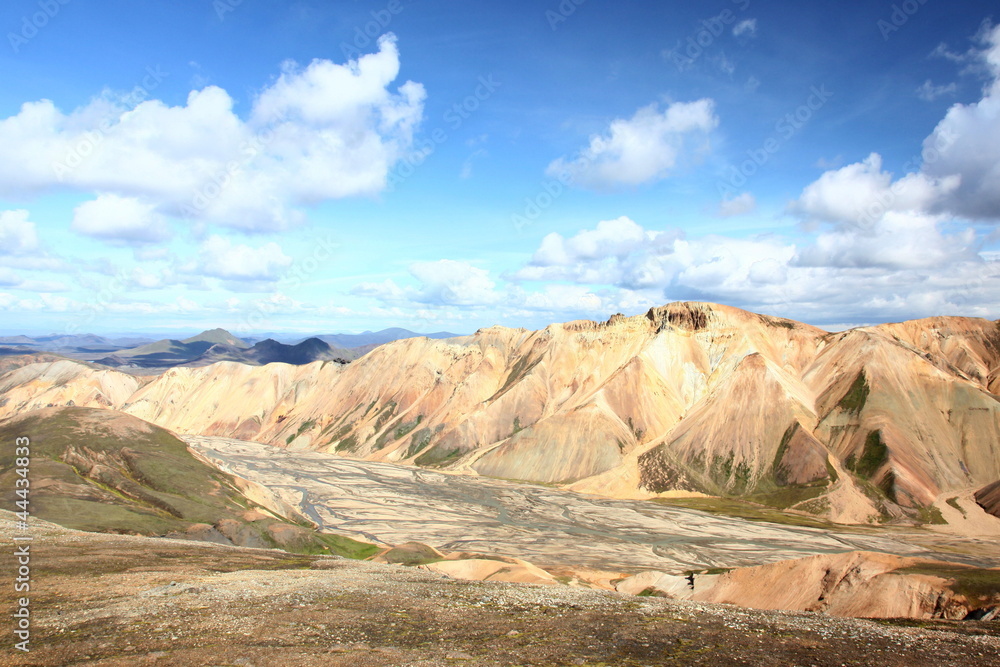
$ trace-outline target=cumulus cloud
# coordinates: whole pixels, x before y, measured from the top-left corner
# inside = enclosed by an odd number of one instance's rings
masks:
[[[110,194],[101,194],[95,199],[79,205],[74,211],[72,229],[82,234],[102,239],[131,244],[142,244],[162,241],[169,237],[169,230],[162,216],[156,212],[155,205],[133,198]]]
[[[974,262],[978,260],[979,243],[973,229],[966,229],[947,234],[939,229],[940,217],[923,214],[889,211],[870,229],[862,230],[847,228],[823,232],[816,237],[813,243],[801,249],[796,261],[802,266],[845,267],[877,267],[887,269],[943,269],[956,262]]]
[[[610,287],[596,289],[580,284],[545,284],[529,290],[509,277],[495,277],[487,270],[462,261],[443,260],[432,262],[418,262],[409,267],[410,279],[401,284],[393,280],[363,283],[353,289],[351,294],[371,298],[390,310],[410,316],[415,312],[425,312],[424,319],[438,319],[437,312],[460,313],[502,313],[507,318],[530,318],[543,323],[576,319],[582,317],[603,318],[614,312],[631,312],[648,308],[657,303],[656,299],[629,289]]]
[[[29,211],[20,209],[0,211],[0,255],[21,255],[29,253],[38,248],[38,241],[35,224],[29,220]]]
[[[753,212],[756,208],[756,199],[750,192],[744,192],[735,197],[725,199],[720,203],[718,214],[722,217],[733,217],[747,214]]]
[[[213,234],[200,245],[197,270],[201,275],[235,281],[273,281],[279,278],[281,270],[291,265],[292,261],[277,244],[272,242],[256,247],[234,243],[228,239]]]
[[[737,37],[742,36],[754,37],[756,35],[757,25],[757,19],[753,18],[751,19],[744,19],[735,25],[732,30],[732,34]]]
[[[594,294],[609,290],[635,297],[635,305],[688,299],[713,301],[817,323],[879,321],[889,318],[904,319],[935,313],[989,316],[991,305],[1000,301],[1000,262],[978,255],[975,237],[968,229],[946,234],[939,230],[936,217],[923,217],[911,211],[889,211],[874,227],[863,230],[848,225],[834,226],[799,244],[770,235],[743,239],[717,235],[689,238],[677,231],[646,229],[626,218],[615,222],[623,229],[628,229],[637,243],[593,247],[581,241],[598,236],[601,225],[568,238],[556,235],[546,237],[530,262],[508,278],[523,284],[563,282]]]
[[[299,207],[348,196],[376,194],[385,188],[389,171],[412,147],[413,132],[423,116],[424,87],[409,80],[391,91],[401,66],[395,38],[389,34],[379,41],[379,50],[344,65],[317,59],[305,67],[284,63],[280,76],[257,95],[245,119],[235,114],[231,95],[215,85],[191,92],[184,105],[170,106],[156,99],[129,106],[106,95],[67,114],[47,100],[25,103],[16,115],[0,120],[0,194],[22,195],[61,188],[139,199],[154,206],[157,214],[189,218],[249,231],[269,231],[293,225],[303,216]]]
[[[988,70],[990,78],[980,101],[970,104],[954,104],[924,143],[922,172],[935,177],[959,176],[961,180],[960,185],[951,192],[944,203],[944,208],[957,215],[983,220],[1000,221],[1000,25],[984,30],[981,39],[984,47],[979,53],[980,60]]]
[[[548,166],[547,173],[551,176],[567,180],[583,188],[606,190],[626,186],[637,186],[667,177],[692,139],[703,138],[719,124],[712,100],[702,99],[694,102],[677,102],[660,111],[658,105],[654,104],[641,108],[629,119],[617,119],[612,121],[606,133],[591,137],[589,144],[574,157],[557,159]]]
[[[595,230],[585,230],[568,239],[557,233],[551,233],[544,237],[540,247],[533,255],[532,264],[536,266],[565,266],[574,264],[582,260],[598,259],[602,257],[625,256],[650,240],[645,230],[629,218],[623,216],[614,220],[599,222]]]
[[[961,179],[960,175],[950,175],[939,179],[919,172],[912,172],[893,182],[893,174],[882,170],[882,157],[873,152],[863,161],[825,172],[819,179],[806,187],[798,199],[790,204],[790,211],[809,219],[858,227],[870,227],[889,211],[918,213],[930,211],[946,196],[957,188]]]
[[[16,272],[4,267],[0,267],[0,287],[15,287],[24,282],[22,278]]]
[[[934,85],[930,79],[929,79],[916,89],[916,93],[919,98],[925,101],[933,101],[945,95],[954,94],[957,90],[957,84],[953,82],[946,85]]]
[[[1000,26],[986,26],[979,37],[982,48],[969,52],[988,72],[989,78],[980,101],[970,104],[954,104],[923,143],[920,159],[904,165],[904,174],[894,180],[893,175],[881,170],[881,158],[874,153],[864,161],[825,173],[815,182],[807,186],[789,209],[805,218],[839,224],[854,224],[869,228],[879,225],[887,214],[908,212],[916,217],[916,226],[923,228],[934,215],[939,223],[954,217],[995,222],[1000,221]]]
[[[981,100],[972,104],[954,104],[923,143],[921,156],[904,165],[899,175],[884,170],[881,157],[874,152],[862,161],[824,172],[789,205],[790,212],[815,225],[816,235],[798,247],[788,270],[798,276],[834,279],[837,288],[871,295],[870,303],[905,316],[914,313],[960,313],[985,315],[1000,297],[993,285],[1000,263],[981,254],[983,240],[967,221],[1000,222],[1000,27],[985,27],[979,38],[983,47],[961,57],[962,62],[974,60],[990,72]],[[808,279],[795,279],[794,285],[808,284]],[[971,303],[969,294],[984,300]]]
[[[386,302],[397,303],[403,301],[422,304],[461,306],[483,306],[497,303],[502,297],[488,271],[466,262],[453,260],[441,260],[428,262],[416,262],[410,265],[409,272],[418,282],[418,286],[401,287],[390,279],[380,283],[361,283],[352,292],[357,295],[374,297]]]
[[[741,288],[753,283],[774,283],[784,267],[793,261],[795,246],[770,239],[734,239],[715,235],[689,240],[679,231],[647,230],[628,218],[600,223],[595,230],[584,230],[567,239],[555,234],[547,236],[529,263],[510,276],[517,281],[558,281],[614,287],[642,294],[647,299],[653,294],[658,302],[674,298],[695,298],[699,295],[736,295]],[[625,230],[617,244],[591,244],[592,240],[601,238],[614,229]]]

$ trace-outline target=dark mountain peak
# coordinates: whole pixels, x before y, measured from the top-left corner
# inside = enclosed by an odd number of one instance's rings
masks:
[[[179,341],[184,344],[199,343],[221,343],[244,349],[250,347],[246,343],[229,332],[221,328],[214,328],[216,329],[207,330],[195,336]]]

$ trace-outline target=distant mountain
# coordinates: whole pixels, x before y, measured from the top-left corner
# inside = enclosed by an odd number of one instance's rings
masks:
[[[272,363],[283,363],[295,365],[303,365],[316,361],[337,360],[346,364],[353,356],[350,351],[338,349],[317,338],[310,338],[296,345],[287,345],[271,339],[260,341],[252,347],[246,349],[224,344],[214,345],[190,365],[203,365],[220,361],[233,361],[253,365],[262,365]]]
[[[128,363],[144,367],[161,367],[176,366],[196,361],[215,345],[223,345],[238,350],[245,349],[250,346],[223,329],[212,329],[183,340],[165,339],[146,344],[132,349],[117,350],[113,356],[100,361],[112,365],[116,358],[125,359]]]
[[[376,346],[399,340],[420,337],[425,337],[431,339],[442,339],[459,337],[456,333],[442,332],[423,334],[400,328],[389,328],[376,332],[366,331],[360,334],[331,334],[316,336],[321,340],[341,348],[354,348],[366,346]]]
[[[116,356],[128,359],[131,363],[142,366],[172,366],[191,361],[199,357],[214,344],[208,341],[200,341],[189,343],[171,339],[165,339],[131,349],[117,351]]]
[[[0,337],[0,345],[10,346],[31,345],[35,345],[36,341],[28,336],[20,335],[15,336],[6,336]]]
[[[244,349],[251,347],[247,343],[221,328],[215,328],[217,329],[207,330],[195,336],[180,341],[185,344],[199,343],[206,342],[214,344],[222,344]]]
[[[149,338],[132,337],[111,339],[91,334],[72,335],[56,334],[41,336],[27,336],[23,335],[0,337],[0,345],[30,347],[33,351],[88,352],[111,352],[152,342]]]

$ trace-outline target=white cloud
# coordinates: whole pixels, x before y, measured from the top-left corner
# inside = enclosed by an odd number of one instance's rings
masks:
[[[21,255],[32,252],[38,248],[38,241],[35,224],[29,220],[29,212],[25,210],[6,210],[0,212],[0,255]]]
[[[356,195],[372,195],[384,190],[390,169],[412,146],[413,133],[422,116],[425,93],[422,85],[407,81],[394,92],[389,89],[401,66],[394,36],[382,37],[378,51],[344,65],[316,59],[303,69],[287,62],[279,78],[260,92],[244,120],[234,113],[234,101],[226,91],[214,86],[191,92],[184,106],[169,106],[160,100],[147,100],[131,108],[105,95],[66,115],[47,100],[24,104],[18,114],[0,121],[0,193],[17,195],[61,188],[141,199],[155,205],[157,213],[185,217],[255,232],[285,228],[301,220],[300,206]]]
[[[531,262],[509,277],[522,283],[570,282],[586,293],[600,294],[602,290],[617,290],[616,300],[623,302],[628,293],[639,303],[690,299],[713,301],[812,322],[883,321],[887,318],[905,319],[934,313],[989,316],[1000,301],[1000,263],[977,254],[975,235],[967,229],[945,234],[939,229],[938,218],[909,211],[889,211],[871,228],[861,229],[847,225],[836,226],[799,245],[769,236],[743,239],[714,235],[688,239],[678,232],[647,230],[631,222],[647,241],[594,253],[570,251],[575,239],[591,236],[598,230],[585,230],[568,239],[554,235],[545,238]]]
[[[924,143],[922,172],[935,177],[958,176],[962,181],[943,204],[944,208],[954,214],[976,219],[1000,221],[1000,25],[984,31],[981,38],[985,46],[979,53],[979,57],[989,71],[990,80],[984,90],[983,97],[976,104],[954,104]]]
[[[466,262],[451,260],[441,260],[432,262],[418,262],[411,265],[409,272],[423,284],[418,300],[427,303],[458,305],[485,305],[496,302],[499,298],[495,290],[496,284],[490,277],[488,271],[474,266]]]
[[[737,37],[745,35],[749,37],[753,37],[756,35],[757,25],[757,21],[756,17],[751,19],[744,19],[735,25],[732,30],[732,34]]]
[[[272,281],[279,278],[281,270],[291,265],[292,261],[276,243],[271,242],[255,248],[247,245],[235,244],[222,236],[213,235],[204,241],[200,247],[197,270],[201,275],[236,281]]]
[[[930,79],[929,79],[916,89],[916,93],[919,98],[926,101],[933,101],[945,95],[954,94],[957,90],[957,84],[953,82],[946,85],[934,85]]]
[[[733,198],[723,200],[719,206],[719,215],[723,217],[733,217],[747,214],[753,212],[756,208],[756,199],[750,192],[744,192]]]
[[[410,265],[409,272],[418,282],[418,286],[400,287],[395,281],[388,279],[380,283],[362,282],[351,291],[354,295],[373,297],[388,303],[403,303],[479,307],[494,304],[503,298],[501,293],[496,290],[496,284],[487,270],[475,266],[467,262],[446,259],[427,262],[416,262]]]
[[[973,229],[966,229],[950,234],[943,233],[939,227],[940,217],[910,212],[889,211],[869,229],[841,228],[819,234],[812,244],[802,249],[796,262],[804,266],[880,268],[889,269],[946,269],[951,264],[964,261],[973,262],[978,258],[978,244]]]
[[[873,152],[864,161],[826,172],[816,181],[806,187],[798,199],[790,204],[790,211],[808,219],[850,226],[869,227],[889,211],[927,212],[958,186],[960,177],[949,176],[940,180],[917,172],[909,173],[894,182],[891,173],[882,170],[882,157]]]
[[[982,242],[963,219],[979,219],[1000,223],[1000,27],[987,27],[979,36],[986,48],[972,51],[962,59],[976,59],[989,69],[991,78],[979,103],[953,105],[925,142],[920,162],[904,165],[904,173],[897,177],[883,169],[880,155],[873,153],[863,161],[826,172],[806,187],[788,209],[806,220],[827,225],[807,244],[799,248],[793,264],[839,275],[875,269],[881,271],[864,292],[883,293],[890,285],[895,299],[912,306],[923,301],[928,308],[922,312],[936,312],[931,305],[946,307],[957,299],[958,291],[947,286],[956,274],[993,271],[998,264],[979,255]],[[894,281],[906,275],[915,283],[904,287]],[[895,302],[882,294],[877,300],[888,308]],[[995,305],[996,300],[982,302]]]
[[[652,240],[644,229],[625,216],[612,220],[599,222],[595,230],[584,230],[567,240],[558,233],[551,233],[545,237],[532,259],[532,264],[538,266],[562,266],[571,265],[583,260],[593,260],[605,257],[624,256]]]
[[[631,119],[617,119],[612,121],[606,134],[591,137],[589,145],[573,158],[559,158],[549,165],[547,172],[550,176],[567,179],[580,187],[603,190],[626,186],[635,186],[665,178],[676,165],[689,137],[703,137],[718,125],[712,100],[702,99],[694,102],[670,104],[662,113],[655,104],[640,108]]]
[[[162,216],[157,213],[154,205],[129,197],[123,197],[112,194],[101,194],[94,200],[83,203],[74,210],[72,229],[82,234],[106,240],[131,244],[142,244],[162,241],[169,237],[169,229]]]
[[[0,287],[16,287],[24,282],[20,275],[6,267],[0,267]]]

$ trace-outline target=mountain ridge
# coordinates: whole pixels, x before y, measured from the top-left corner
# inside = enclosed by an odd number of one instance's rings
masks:
[[[384,345],[346,366],[322,362],[296,367],[242,367],[227,361],[199,368],[174,368],[122,397],[124,389],[102,402],[176,431],[251,439],[280,446],[563,485],[576,490],[618,497],[646,498],[679,492],[740,497],[848,522],[929,520],[946,495],[973,491],[1000,479],[1000,400],[989,390],[1000,362],[998,323],[977,318],[936,318],[829,333],[812,326],[716,304],[676,302],[630,317],[617,314],[602,322],[582,320],[554,324],[537,331],[489,326],[470,336],[444,340],[409,338]],[[1,414],[64,401],[76,392],[50,383],[43,368],[27,367],[0,377]],[[90,370],[79,373],[80,401],[102,404]]]

